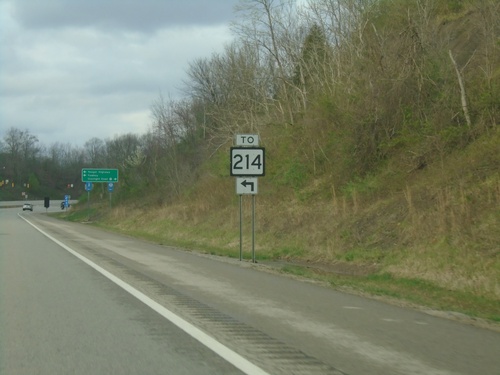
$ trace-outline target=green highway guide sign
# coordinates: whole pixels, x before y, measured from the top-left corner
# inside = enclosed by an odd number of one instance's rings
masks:
[[[100,182],[105,183],[114,182],[118,182],[118,169],[106,169],[90,168],[86,168],[82,170],[81,178],[82,176],[82,182],[94,182],[98,183]]]

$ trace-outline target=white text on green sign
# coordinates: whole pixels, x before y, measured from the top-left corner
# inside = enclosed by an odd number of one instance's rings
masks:
[[[90,168],[82,169],[82,182],[118,182],[118,169],[106,169]]]

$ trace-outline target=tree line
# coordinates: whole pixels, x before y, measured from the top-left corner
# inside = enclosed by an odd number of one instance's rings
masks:
[[[499,65],[500,61],[500,4],[494,0],[418,0],[410,2],[402,0],[311,0],[304,2],[289,0],[240,0],[232,27],[234,39],[222,52],[199,58],[188,64],[183,99],[175,100],[160,95],[151,105],[152,125],[145,135],[128,134],[109,140],[91,139],[81,148],[59,143],[43,148],[34,135],[25,130],[10,129],[4,138],[1,153],[2,178],[30,184],[31,188],[42,190],[47,187],[62,192],[70,184],[79,184],[81,167],[112,167],[120,169],[120,195],[134,195],[146,191],[159,193],[163,200],[173,200],[194,184],[204,171],[202,167],[207,160],[217,167],[211,173],[227,175],[225,162],[218,162],[219,155],[232,144],[235,133],[257,133],[275,151],[270,157],[287,159],[271,171],[271,183],[297,185],[307,176],[332,175],[336,186],[342,186],[377,169],[389,159],[398,159],[399,167],[409,171],[423,168],[452,150],[461,147],[498,124],[500,109]],[[467,23],[455,21],[467,19]]]
[[[82,148],[66,143],[57,142],[47,146],[40,144],[38,138],[27,129],[23,130],[12,127],[8,129],[4,137],[0,142],[0,198],[4,200],[9,199],[21,199],[25,193],[32,199],[39,199],[45,196],[51,196],[59,198],[66,194],[71,194],[75,197],[79,196],[84,188],[81,181],[81,169],[85,167],[104,167],[110,164],[115,165],[129,150],[140,142],[140,137],[130,134],[104,141],[96,138],[87,141]]]

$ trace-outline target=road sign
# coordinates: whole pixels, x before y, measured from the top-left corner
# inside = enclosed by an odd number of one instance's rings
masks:
[[[231,176],[252,176],[256,177],[265,175],[265,148],[248,148],[232,147],[230,153],[230,158],[231,162],[230,171]]]
[[[239,195],[250,194],[254,195],[258,193],[258,178],[254,177],[239,177],[237,178],[236,179],[236,193]]]
[[[69,202],[70,198],[70,195],[64,195],[64,200],[61,204],[61,209],[67,208],[65,209],[69,208],[70,204]]]
[[[89,192],[92,190],[93,186],[92,182],[86,182],[85,185],[85,189],[88,193]]]
[[[259,137],[258,135],[250,134],[243,134],[239,135],[236,135],[236,145],[239,146],[253,147],[257,147],[259,143]]]
[[[118,169],[103,169],[91,168],[82,169],[82,182],[118,182]]]
[[[108,192],[113,192],[114,188],[114,183],[110,182],[108,184]]]

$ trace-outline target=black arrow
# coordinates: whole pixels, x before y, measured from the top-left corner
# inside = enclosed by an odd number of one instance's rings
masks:
[[[251,186],[251,189],[249,190],[254,191],[254,182],[247,182],[247,180],[245,180],[240,184],[246,188],[247,186]]]

